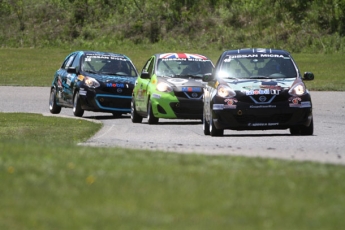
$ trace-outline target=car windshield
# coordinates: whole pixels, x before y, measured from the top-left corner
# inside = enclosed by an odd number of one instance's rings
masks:
[[[220,77],[224,78],[233,79],[265,79],[288,78],[296,78],[298,73],[293,61],[289,56],[270,54],[255,54],[251,55],[230,55],[225,57],[222,61],[221,67],[218,73]]]
[[[132,63],[129,60],[122,56],[108,55],[99,55],[90,54],[86,55],[85,55],[82,61],[82,71],[90,73],[93,73],[107,75],[133,76],[137,76],[138,75],[136,70]]]
[[[182,58],[184,59],[178,58],[171,58],[169,59],[159,59],[158,61],[156,73],[157,76],[166,77],[175,77],[202,78],[202,76],[208,73],[212,73],[213,67],[212,63],[210,60],[204,59],[192,59]]]

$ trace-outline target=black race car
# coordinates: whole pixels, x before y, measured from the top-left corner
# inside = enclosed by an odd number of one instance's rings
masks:
[[[99,112],[108,112],[116,116],[130,112],[132,93],[135,82],[138,76],[138,72],[130,59],[126,56],[122,54],[104,52],[90,51],[77,51],[68,55],[63,62],[61,66],[55,73],[50,92],[49,107],[51,113],[56,114],[60,113],[62,107],[66,107],[73,108],[74,115],[79,117],[83,116],[85,110]]]
[[[223,136],[224,129],[239,130],[258,130],[281,129],[289,129],[292,135],[313,135],[313,122],[312,105],[311,96],[302,80],[314,80],[314,75],[310,72],[305,72],[303,77],[289,52],[282,50],[265,49],[257,48],[255,49],[249,49],[229,50],[222,53],[217,62],[216,66],[212,75],[205,75],[202,80],[208,83],[204,90],[203,129],[205,135],[218,136]]]

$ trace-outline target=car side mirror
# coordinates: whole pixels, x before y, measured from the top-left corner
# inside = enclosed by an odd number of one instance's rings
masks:
[[[313,80],[314,78],[314,74],[311,72],[305,72],[303,76],[303,80]]]
[[[150,79],[150,74],[148,72],[144,71],[141,73],[141,78],[144,79]]]
[[[213,75],[209,73],[208,73],[204,75],[203,74],[202,81],[207,82],[208,82],[214,79]]]
[[[68,67],[67,69],[67,73],[74,74],[78,73],[77,72],[76,67]]]

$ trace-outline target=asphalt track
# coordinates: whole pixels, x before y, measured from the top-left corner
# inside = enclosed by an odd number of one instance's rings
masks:
[[[311,94],[313,103],[314,125],[314,136],[291,136],[288,130],[258,131],[237,131],[225,130],[223,137],[204,136],[201,122],[193,120],[173,120],[161,119],[158,125],[149,125],[145,118],[141,124],[132,124],[129,114],[116,119],[106,113],[84,112],[84,119],[103,122],[104,126],[96,135],[80,145],[111,147],[122,147],[138,149],[159,150],[170,152],[218,155],[238,155],[252,157],[266,157],[290,160],[309,161],[337,164],[345,164],[345,92],[321,92],[313,91]],[[18,112],[37,113],[50,116],[48,103],[49,97],[49,87],[22,87],[0,86],[0,112]],[[59,116],[74,118],[72,109],[63,108]]]

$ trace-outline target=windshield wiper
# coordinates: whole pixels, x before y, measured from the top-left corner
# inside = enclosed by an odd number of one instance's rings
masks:
[[[84,72],[96,74],[98,74],[98,72],[90,70],[84,70]]]
[[[202,76],[198,75],[186,74],[182,74],[184,75],[176,75],[173,77],[187,78],[202,78]]]
[[[274,79],[272,77],[266,76],[253,76],[249,77],[249,79]]]

